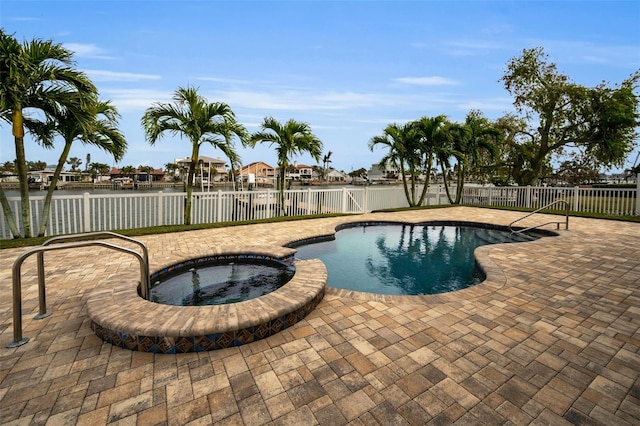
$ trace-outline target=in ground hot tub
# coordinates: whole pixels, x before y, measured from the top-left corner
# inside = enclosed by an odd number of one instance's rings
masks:
[[[295,267],[295,272],[288,282],[268,293],[251,299],[229,303],[198,306],[181,306],[160,304],[141,298],[136,284],[131,280],[111,282],[109,288],[105,286],[94,290],[87,301],[87,309],[94,333],[104,341],[126,349],[158,353],[198,352],[238,346],[271,336],[299,322],[315,309],[325,294],[327,274],[324,264],[320,260],[294,261],[294,249],[274,247],[270,253],[225,253],[207,257],[186,260],[163,268],[150,275],[153,283],[178,271],[187,272],[187,277],[199,268],[212,263],[230,263],[245,262],[264,264],[273,261],[286,264],[290,270]]]

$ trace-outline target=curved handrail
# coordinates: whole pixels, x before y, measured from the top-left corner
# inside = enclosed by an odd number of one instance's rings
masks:
[[[14,341],[7,345],[8,348],[18,347],[28,342],[28,338],[23,338],[22,333],[22,326],[21,267],[23,262],[29,257],[34,254],[49,251],[91,246],[99,246],[134,255],[139,261],[140,265],[141,281],[140,281],[142,297],[148,300],[148,288],[143,283],[149,279],[148,268],[144,257],[134,250],[101,241],[83,241],[81,242],[73,242],[62,245],[46,246],[39,246],[25,252],[19,256],[14,262],[12,270],[13,298],[13,323]],[[44,280],[40,283],[40,294],[44,293]],[[41,272],[39,270],[39,279]]]
[[[45,241],[41,246],[45,246],[67,240],[74,240],[89,237],[93,237],[108,236],[117,238],[137,244],[141,249],[145,264],[145,275],[146,279],[141,282],[142,292],[148,294],[150,289],[149,272],[149,258],[147,246],[141,241],[110,231],[98,231],[94,232],[77,234],[60,236],[53,237]],[[46,303],[46,299],[44,271],[44,252],[40,251],[37,255],[37,263],[39,290],[39,313],[34,319],[43,319],[52,313],[47,311]]]
[[[527,231],[541,227],[550,224],[556,224],[557,228],[555,229],[560,229],[560,225],[564,222],[555,221],[551,221],[526,228],[518,230],[514,230],[512,227],[514,224],[539,212],[552,206],[558,204],[564,204],[565,208],[565,230],[568,230],[569,222],[569,203],[565,200],[556,200],[534,211],[511,222],[508,226],[511,232],[515,234],[521,234]]]

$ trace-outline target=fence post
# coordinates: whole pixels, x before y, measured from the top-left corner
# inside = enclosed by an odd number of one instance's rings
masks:
[[[163,217],[164,219],[163,208],[164,201],[163,198],[163,191],[159,191],[158,193],[157,204],[158,202],[157,209],[157,226],[163,226],[164,222]]]
[[[531,186],[529,185],[527,185],[525,192],[525,198],[526,196],[525,203],[525,207],[527,208],[531,208]]]
[[[364,186],[363,191],[363,205],[362,207],[363,213],[367,213],[368,211],[368,200],[369,192],[367,186]]]
[[[640,216],[640,173],[636,173],[636,216]]]
[[[221,219],[222,211],[222,206],[223,202],[222,197],[222,190],[219,189],[217,192],[216,214],[216,218],[215,221],[218,222],[222,222],[222,217]],[[235,193],[234,195],[234,201],[235,199]]]
[[[342,190],[342,205],[341,212],[343,213],[347,213],[347,191],[345,187],[343,187]]]
[[[580,191],[578,186],[575,186],[573,192],[573,211],[578,212],[579,210],[579,197]]]
[[[86,193],[83,193],[83,228],[82,232],[91,232],[90,225],[91,212],[90,211],[90,197],[89,199],[90,194],[88,192],[84,192]]]

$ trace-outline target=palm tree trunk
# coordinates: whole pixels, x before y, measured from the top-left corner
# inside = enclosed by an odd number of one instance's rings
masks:
[[[186,186],[187,197],[186,198],[184,216],[184,225],[191,225],[191,210],[192,202],[193,182],[196,168],[198,160],[199,148],[197,141],[193,143],[191,161],[189,167],[188,176]]]
[[[465,173],[466,175],[464,164],[459,164],[458,173],[458,178],[456,190],[455,203],[453,204],[459,205],[462,197],[462,194],[464,185]]]
[[[414,206],[413,201],[406,179],[406,175],[404,169],[405,169],[403,161],[400,161],[400,167],[403,185],[404,193],[405,191],[405,196],[409,205],[409,207],[413,207]]]
[[[284,202],[284,198],[285,176],[285,171],[286,165],[282,165],[280,169],[279,176],[280,174],[279,191],[279,197],[280,215],[285,216],[286,214]]]
[[[21,109],[13,111],[13,131],[15,140],[16,154],[16,170],[18,175],[20,187],[22,226],[24,230],[24,237],[29,239],[32,235],[31,226],[31,218],[29,196],[28,177],[24,147],[24,133]]]
[[[0,185],[0,203],[2,206],[2,210],[10,230],[14,239],[20,238],[21,236],[13,215],[13,213],[10,206],[5,193]]]
[[[38,234],[38,236],[44,236],[49,217],[52,198],[54,192],[60,175],[64,166],[72,144],[67,141],[61,154],[49,187],[46,194],[43,207],[42,217]]]
[[[427,164],[425,176],[425,183],[420,196],[419,203],[416,205],[420,206],[422,205],[426,196],[426,194],[428,190],[430,182],[430,174],[433,160],[430,156]]]
[[[444,164],[441,163],[441,169],[443,176],[443,181],[445,189],[445,190],[449,203],[454,204],[454,201],[451,196],[449,186],[447,179],[447,172],[445,169]]]

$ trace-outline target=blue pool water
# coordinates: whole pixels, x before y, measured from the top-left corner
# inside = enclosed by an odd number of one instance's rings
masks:
[[[462,226],[393,224],[351,227],[337,231],[335,239],[297,247],[296,257],[300,259],[318,258],[324,262],[328,271],[328,286],[355,291],[394,295],[416,295],[435,294],[454,291],[480,283],[485,277],[476,265],[474,249],[479,246],[494,243],[524,241],[520,239],[513,239],[509,231]]]
[[[151,290],[151,300],[158,303],[182,306],[198,306],[234,303],[251,299],[262,296],[278,289],[292,278],[295,272],[294,267],[275,261],[248,261],[236,260],[232,262],[214,262],[186,270],[180,270],[173,274],[168,275],[152,285]]]

